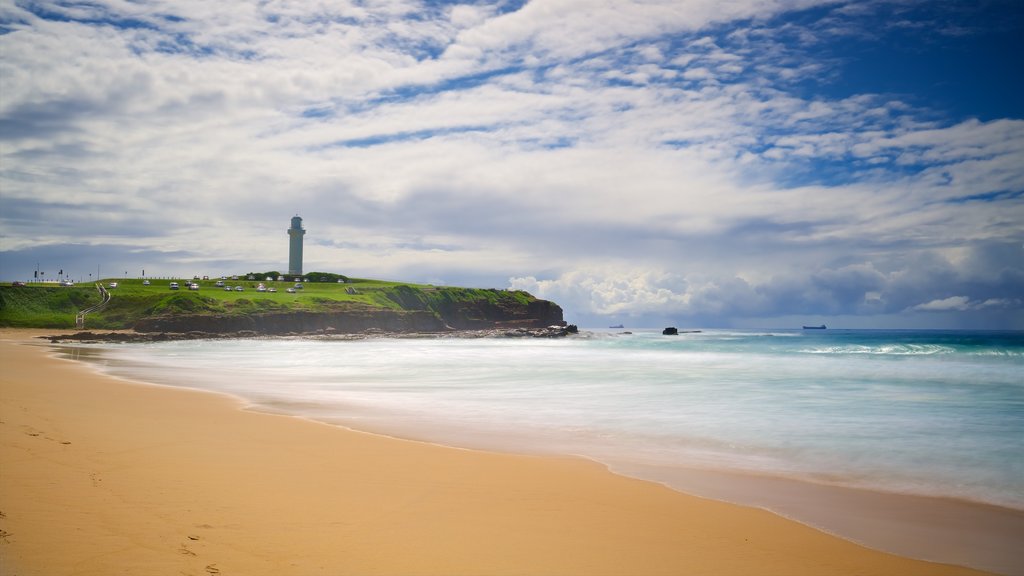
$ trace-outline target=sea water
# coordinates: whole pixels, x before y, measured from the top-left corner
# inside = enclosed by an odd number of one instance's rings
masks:
[[[254,409],[286,413],[332,423],[464,447],[583,455],[604,462],[736,471],[897,493],[954,498],[1024,510],[1024,332],[813,330],[745,331],[710,330],[667,337],[658,331],[589,331],[562,339],[373,338],[361,340],[254,339],[102,345],[102,365],[115,375],[156,383],[223,392],[240,397]]]

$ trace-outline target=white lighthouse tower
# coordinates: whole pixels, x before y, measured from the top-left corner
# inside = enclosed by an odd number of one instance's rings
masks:
[[[304,273],[302,272],[303,250],[303,237],[306,232],[302,227],[302,218],[297,215],[291,219],[291,226],[288,230],[288,234],[290,238],[289,245],[289,257],[288,274],[300,276]]]

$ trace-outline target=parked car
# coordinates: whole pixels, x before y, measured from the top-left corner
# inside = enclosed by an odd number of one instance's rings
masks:
[[[26,286],[25,282],[21,281],[15,281],[11,283],[12,287],[22,287]]]
[[[179,284],[176,282],[170,282],[169,287],[172,290],[178,290],[179,288]]]
[[[296,292],[295,288],[289,287],[291,288],[287,288],[286,291],[288,293],[296,293]]]
[[[271,288],[267,289],[268,292],[275,293],[278,291],[277,288],[273,287],[269,287]]]
[[[216,287],[224,287],[225,285],[224,281],[222,280],[218,280],[215,284]]]
[[[117,288],[118,284],[117,282],[112,282],[107,286],[111,289],[113,289]]]
[[[199,290],[199,286],[197,283],[193,283],[188,286],[189,290]]]
[[[240,292],[244,291],[244,290],[243,286],[239,285],[237,286],[235,286],[234,290],[238,292]]]
[[[148,286],[152,283],[148,280],[144,280],[141,285]]]
[[[230,286],[224,286],[223,289],[225,291],[233,291],[233,288]]]

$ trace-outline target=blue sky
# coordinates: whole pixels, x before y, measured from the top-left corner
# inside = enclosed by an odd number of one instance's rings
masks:
[[[855,327],[1024,328],[1024,74],[1024,4],[1013,0],[974,1],[882,0],[741,0],[465,2],[272,0],[265,2],[0,0],[0,278],[11,281],[62,269],[76,277],[239,273],[286,268],[288,220],[299,213],[307,227],[305,269],[417,282],[523,289],[556,301],[580,325],[784,327],[810,323]]]

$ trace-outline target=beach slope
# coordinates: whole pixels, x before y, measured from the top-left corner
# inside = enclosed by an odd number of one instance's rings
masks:
[[[968,569],[916,561],[870,550],[763,511],[692,497],[658,485],[610,474],[602,465],[579,459],[524,456],[461,450],[367,434],[289,417],[248,412],[234,399],[201,392],[131,383],[99,375],[85,365],[52,357],[48,346],[30,343],[31,331],[2,331],[0,341],[0,573],[20,575],[103,574],[444,574],[780,574],[903,574],[934,575],[979,574]]]

